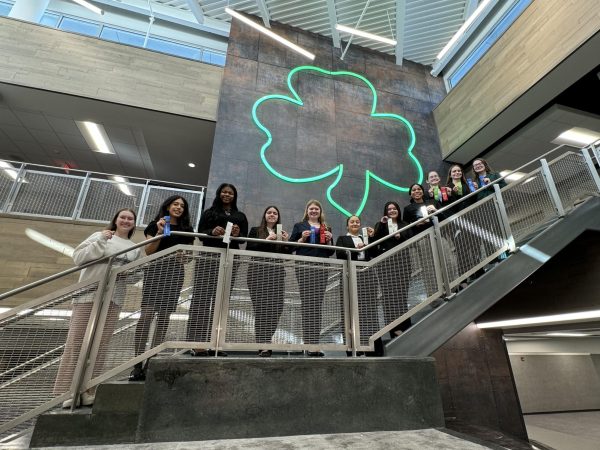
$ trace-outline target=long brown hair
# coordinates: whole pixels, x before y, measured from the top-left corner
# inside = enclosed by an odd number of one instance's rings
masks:
[[[323,208],[321,204],[318,200],[314,199],[310,199],[307,203],[305,207],[304,215],[302,221],[308,221],[308,207],[313,204],[319,207],[320,209],[319,223],[325,225],[327,228],[327,224],[325,218],[325,214],[323,210]]]
[[[276,210],[278,215],[277,224],[281,224],[281,216],[280,211],[276,206],[272,205],[266,207],[262,215],[261,223],[260,224],[258,230],[258,238],[265,239],[269,234],[267,227],[266,214],[268,210],[272,208]]]
[[[461,182],[462,186],[467,186],[467,183],[463,167],[459,164],[453,164],[450,168],[448,172],[447,180],[446,185],[449,186],[454,186],[454,182],[452,178],[451,173],[454,167],[459,167],[461,171]]]
[[[137,216],[136,212],[132,209],[128,208],[123,208],[119,210],[118,210],[107,227],[106,226],[106,230],[112,231],[116,231],[117,227],[116,225],[116,221],[119,216],[121,212],[126,211],[130,212],[133,214],[134,218],[134,227],[130,230],[128,234],[128,238],[132,237],[135,231],[135,226],[136,228],[135,222],[137,222]]]

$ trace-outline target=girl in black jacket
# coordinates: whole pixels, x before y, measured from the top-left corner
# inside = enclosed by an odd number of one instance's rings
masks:
[[[425,208],[427,215],[435,213],[441,206],[439,202],[432,198],[425,198],[423,186],[417,183],[411,185],[409,190],[411,199],[410,204],[405,207],[403,215],[404,221],[410,224],[424,217],[424,213],[423,208]],[[428,228],[433,224],[429,221],[424,221],[415,226],[413,234],[416,234]]]
[[[187,341],[208,342],[211,338],[212,323],[217,285],[214,281],[218,279],[219,266],[218,261],[219,254],[203,254],[201,258],[197,259],[194,272],[194,283],[187,327]],[[224,183],[218,187],[211,207],[203,212],[198,224],[198,232],[212,236],[223,237],[228,222],[233,222],[231,237],[246,237],[248,230],[248,223],[245,214],[238,210],[237,204],[238,194],[234,184]],[[227,244],[220,239],[200,239],[205,247],[227,248]],[[193,356],[209,356],[211,352],[199,347],[191,352]],[[232,241],[228,247],[232,249],[239,249],[238,241]],[[221,356],[226,356],[225,352],[220,352]]]
[[[255,342],[260,343],[270,343],[275,332],[284,307],[285,274],[284,261],[257,257],[253,257],[247,273],[247,284],[254,311],[255,321]],[[279,209],[275,206],[268,206],[263,213],[260,226],[251,228],[248,237],[275,242],[288,240],[289,236],[287,232],[282,230],[278,237],[277,232],[277,225],[281,223]],[[269,253],[290,253],[291,249],[283,243],[279,244],[267,243],[247,242],[247,250]],[[260,357],[268,357],[272,356],[272,350],[263,350],[258,351]]]
[[[387,326],[408,311],[407,301],[412,269],[410,253],[409,249],[405,248],[389,256],[377,265],[377,276],[379,283],[385,323]],[[397,232],[407,225],[402,219],[398,203],[391,201],[384,204],[383,217],[375,226],[374,234],[375,241],[389,235],[394,235],[378,245],[378,254],[388,252],[408,239],[413,236],[411,231]],[[411,326],[411,320],[407,319],[390,330],[390,335],[392,339]],[[383,352],[383,346],[380,351]]]

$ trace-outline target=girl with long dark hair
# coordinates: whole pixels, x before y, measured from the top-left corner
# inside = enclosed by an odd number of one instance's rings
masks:
[[[134,341],[135,356],[144,353],[151,323],[156,315],[156,324],[152,344],[152,348],[163,342],[167,332],[170,316],[176,309],[184,279],[184,268],[180,256],[173,253],[169,256],[155,261],[144,270],[144,276],[140,317],[136,326]],[[187,201],[183,196],[173,195],[164,201],[157,214],[144,230],[144,234],[148,238],[163,234],[166,221],[165,217],[169,217],[171,231],[194,232],[190,222],[189,206]],[[193,244],[194,237],[169,235],[147,245],[145,250],[148,255],[161,251],[179,244]],[[141,362],[135,365],[130,377],[130,381],[141,381],[145,379],[146,373],[146,367]]]

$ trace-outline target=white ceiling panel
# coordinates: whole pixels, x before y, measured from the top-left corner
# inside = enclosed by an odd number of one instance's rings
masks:
[[[333,4],[337,23],[362,30],[388,38],[396,39],[402,43],[402,55],[406,59],[426,65],[432,65],[437,55],[463,23],[470,11],[469,6],[472,2],[465,0],[330,0]],[[231,17],[223,11],[227,6],[239,11],[256,16],[261,24],[266,20],[278,22],[328,37],[332,37],[332,32],[327,0],[191,0],[198,3],[205,17],[230,23]],[[366,39],[353,39],[353,44],[358,45],[392,55],[396,54],[396,47],[379,43]],[[151,0],[153,3],[183,11],[190,11],[188,0]],[[397,7],[404,7],[404,22],[402,27],[396,27],[396,11]],[[397,29],[404,29],[404,35],[399,38],[395,35]],[[261,13],[260,3],[265,5],[266,19]],[[342,40],[348,41],[349,35],[341,33]]]

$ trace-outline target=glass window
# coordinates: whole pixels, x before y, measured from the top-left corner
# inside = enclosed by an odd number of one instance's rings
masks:
[[[145,36],[140,34],[122,30],[117,29],[110,27],[105,26],[100,34],[100,38],[103,39],[119,43],[124,44],[141,47],[143,46]]]
[[[6,17],[9,13],[12,8],[12,5],[4,3],[0,3],[0,16]]]
[[[211,53],[211,63],[217,65],[221,66],[225,66],[226,58],[224,54],[215,53]]]
[[[197,48],[188,46],[151,37],[148,41],[146,48],[181,57],[197,60],[201,60],[202,50]]]
[[[452,72],[448,78],[448,83],[451,88],[455,87],[460,81],[492,46],[512,24],[529,5],[532,0],[518,0],[498,22],[490,32],[483,40],[467,57],[456,70]]]
[[[101,25],[77,19],[67,17],[63,17],[58,28],[64,31],[68,31],[90,36],[95,36],[95,37],[99,36]]]
[[[42,25],[48,26],[49,27],[56,28],[60,20],[60,16],[56,14],[49,13],[45,13],[42,17],[39,23]]]

